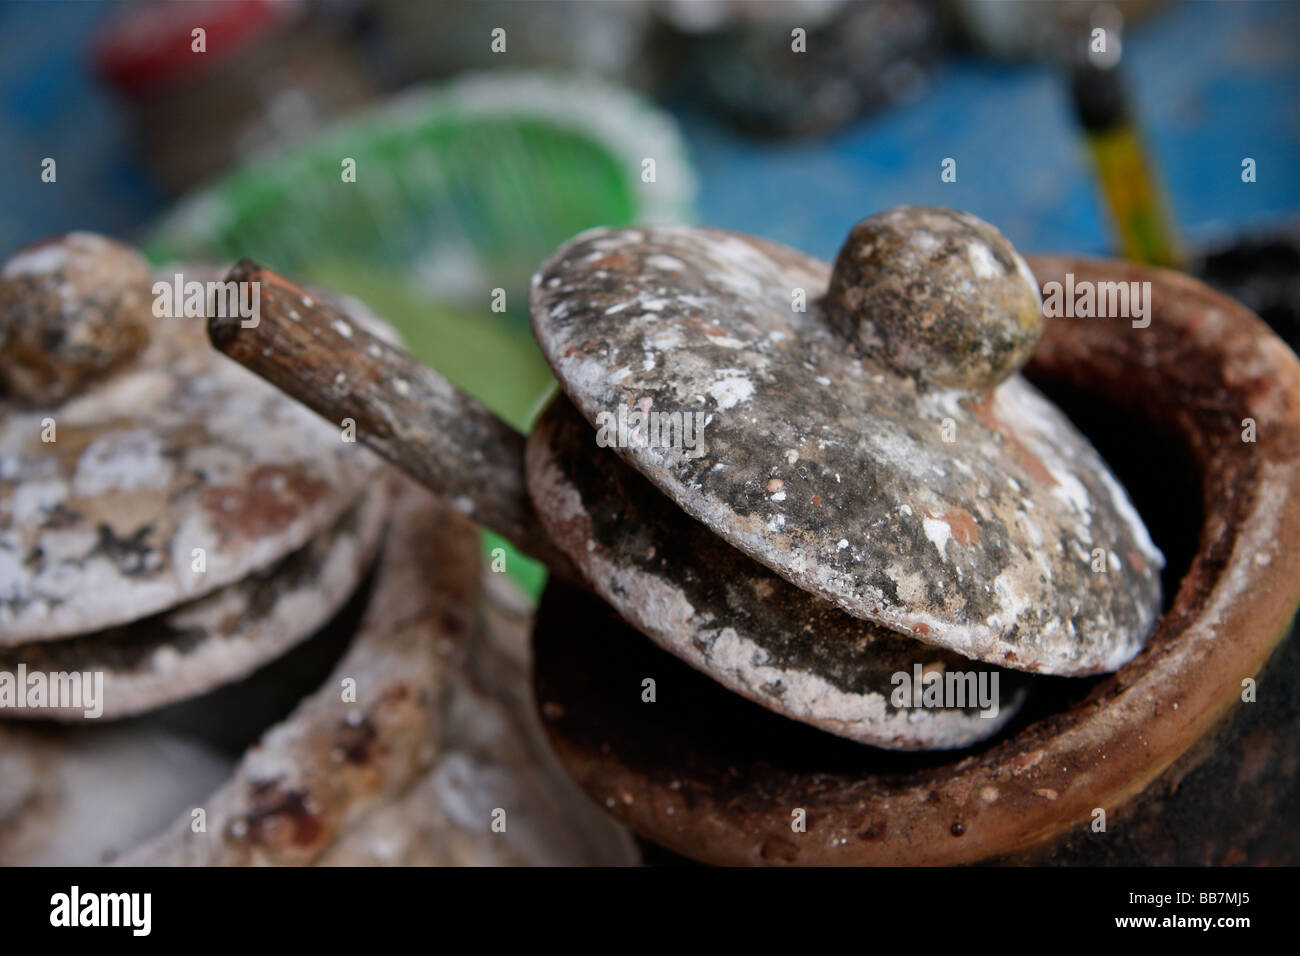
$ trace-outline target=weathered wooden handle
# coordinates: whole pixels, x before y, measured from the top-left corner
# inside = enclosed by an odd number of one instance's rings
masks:
[[[491,411],[405,352],[370,334],[353,320],[272,271],[245,258],[230,271],[226,281],[259,283],[260,314],[255,324],[238,316],[209,315],[208,330],[213,346],[343,429],[350,418],[355,424],[356,438],[473,520],[506,537],[526,553],[561,571],[569,564],[552,545],[537,520],[524,486],[524,438]]]

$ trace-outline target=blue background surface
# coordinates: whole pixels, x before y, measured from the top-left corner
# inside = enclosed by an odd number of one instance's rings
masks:
[[[1023,250],[1107,251],[1109,231],[1059,74],[1044,66],[1004,66],[960,60],[947,63],[932,78],[918,102],[877,113],[832,136],[785,145],[741,138],[690,107],[677,110],[700,174],[699,222],[755,232],[831,258],[851,223],[880,208],[905,203],[939,204],[967,209],[999,226]],[[1194,243],[1295,218],[1300,208],[1300,4],[1290,0],[1194,0],[1164,10],[1132,30],[1125,43],[1134,104],[1185,236]],[[0,4],[0,211],[0,254],[40,236],[76,227],[130,236],[164,208],[164,198],[132,154],[124,118],[111,95],[97,88],[87,66],[87,44],[108,3],[19,1]],[[40,160],[47,155],[58,160],[58,183],[40,183]],[[940,182],[940,161],[949,155],[957,160],[957,183]],[[1241,160],[1248,155],[1257,161],[1257,183],[1241,183]]]
[[[691,115],[685,125],[701,174],[701,221],[754,232],[830,259],[855,220],[885,207],[904,204],[935,204],[965,209],[997,225],[1022,251],[1108,251],[1109,225],[1072,113],[1067,87],[1055,71],[1043,66],[1005,66],[957,60],[941,69],[917,104],[881,112],[828,139],[786,146],[761,146],[726,133]],[[1162,12],[1133,31],[1124,48],[1133,104],[1181,228],[1189,241],[1207,240],[1230,231],[1275,223],[1300,212],[1300,4],[1288,2],[1225,3],[1192,1]],[[939,166],[945,156],[957,159],[957,182],[941,183]],[[1257,161],[1257,183],[1241,183],[1241,160],[1248,155]]]

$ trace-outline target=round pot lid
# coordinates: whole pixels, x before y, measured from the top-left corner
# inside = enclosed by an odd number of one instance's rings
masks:
[[[27,674],[103,674],[103,685],[91,719],[111,719],[141,713],[203,693],[247,675],[317,631],[348,601],[371,564],[386,518],[389,495],[381,482],[329,529],[271,568],[258,572],[196,600],[150,618],[85,635],[54,641],[43,641],[0,650],[0,673],[17,674],[21,665]],[[4,707],[0,715],[79,722],[88,717],[88,707]]]
[[[899,370],[886,356],[838,330],[823,301],[833,278],[828,264],[780,245],[731,232],[683,228],[594,229],[565,244],[533,277],[532,324],[541,349],[572,401],[607,443],[692,517],[787,580],[859,617],[973,658],[1007,667],[1067,675],[1114,670],[1139,651],[1158,614],[1160,554],[1104,461],[1060,412],[1021,377],[1013,375],[986,393],[942,385]],[[990,248],[981,235],[955,238],[918,229],[921,247],[902,259],[927,297],[979,294],[983,283],[1028,282],[1022,259]],[[663,440],[664,434],[682,436],[689,417],[695,443]],[[657,413],[660,434],[632,425],[634,413],[652,426]],[[950,288],[935,277],[954,275]]]
[[[1020,707],[1029,678],[917,642],[848,614],[789,583],[734,548],[673,506],[655,487],[613,455],[593,454],[594,432],[566,400],[555,401],[530,434],[527,457],[528,486],[544,526],[603,599],[658,644],[732,690],[776,712],[852,740],[890,749],[943,749],[967,746],[998,731]],[[943,696],[949,684],[960,699]],[[923,693],[938,683],[928,703]]]
[[[0,647],[95,631],[148,616],[216,590],[281,559],[333,525],[372,480],[380,461],[358,444],[344,441],[339,430],[210,348],[201,319],[153,319],[149,343],[133,363],[54,407],[34,407],[0,401]]]

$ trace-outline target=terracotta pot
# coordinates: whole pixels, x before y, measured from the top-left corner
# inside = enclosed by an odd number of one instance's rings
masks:
[[[1145,329],[1118,318],[1053,318],[1027,373],[1073,417],[1115,467],[1169,561],[1165,579],[1167,608],[1146,650],[1116,674],[1091,679],[1041,678],[1027,712],[990,743],[959,753],[891,754],[849,743],[762,711],[655,649],[594,599],[559,584],[547,592],[535,637],[537,699],[556,751],[587,792],[647,839],[681,855],[716,864],[946,864],[987,862],[1208,864],[1300,862],[1300,690],[1300,646],[1292,629],[1300,593],[1300,362],[1263,323],[1243,307],[1180,274],[1117,262],[1038,256],[1029,261],[1039,281],[1150,281],[1151,322]],[[643,704],[636,689],[645,676],[657,677],[658,703]],[[1247,418],[1254,421],[1255,442],[1242,440]],[[1255,681],[1255,701],[1242,700],[1247,679]]]

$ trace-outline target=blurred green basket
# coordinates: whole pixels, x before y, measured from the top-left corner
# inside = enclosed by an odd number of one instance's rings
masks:
[[[151,230],[144,247],[155,261],[254,258],[276,270],[358,296],[398,328],[414,353],[524,430],[550,380],[527,332],[527,285],[532,272],[560,243],[590,226],[689,220],[694,183],[680,136],[669,117],[628,93],[593,80],[513,73],[470,76],[445,87],[417,90],[334,128],[305,145],[238,171],[181,203]],[[505,289],[507,312],[490,311],[492,289]],[[655,160],[655,182],[642,182],[642,163]],[[343,182],[342,165],[355,160],[356,182]]]
[[[183,201],[150,230],[143,246],[154,261],[231,261],[248,255],[275,270],[355,295],[398,328],[413,353],[525,432],[554,386],[528,331],[527,300],[531,272],[562,242],[590,226],[689,221],[695,181],[673,120],[632,94],[591,79],[522,73],[469,75],[447,86],[416,90],[338,125],[310,142],[241,169]],[[493,289],[505,290],[505,313],[491,311]],[[355,161],[355,182],[344,182],[345,161]],[[654,160],[653,182],[643,175],[646,159]]]

